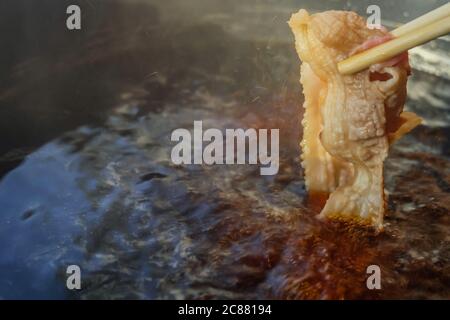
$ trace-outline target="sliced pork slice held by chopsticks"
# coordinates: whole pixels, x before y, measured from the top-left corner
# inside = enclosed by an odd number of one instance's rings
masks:
[[[391,61],[386,61],[375,68],[368,68],[354,74],[340,74],[337,64],[366,47],[388,40],[392,36],[385,30],[372,29],[367,28],[365,19],[352,12],[344,11],[328,11],[311,15],[306,10],[301,10],[290,18],[289,24],[294,34],[296,50],[302,62],[301,71],[301,81],[305,97],[304,108],[302,150],[302,164],[305,174],[305,182],[310,196],[327,194],[327,200],[319,216],[323,218],[344,219],[371,226],[378,230],[382,230],[385,207],[385,199],[383,177],[383,162],[387,156],[390,144],[419,124],[421,119],[414,114],[403,112],[406,95],[406,84],[410,70],[406,55]]]

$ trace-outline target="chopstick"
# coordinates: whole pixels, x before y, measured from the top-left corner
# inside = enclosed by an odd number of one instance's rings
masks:
[[[429,24],[447,17],[450,16],[450,2],[425,14],[417,18],[412,21],[405,24],[390,32],[394,37],[399,37],[418,29],[424,27]]]
[[[394,30],[392,33],[396,38],[364,51],[350,57],[338,63],[338,69],[341,74],[346,75],[352,74],[358,72],[367,68],[371,65],[387,60],[403,52],[437,38],[450,32],[450,3],[445,5],[422,16]]]

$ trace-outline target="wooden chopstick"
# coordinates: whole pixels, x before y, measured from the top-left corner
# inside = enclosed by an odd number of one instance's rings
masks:
[[[446,4],[423,15],[417,18],[412,21],[405,24],[390,32],[394,37],[399,37],[405,34],[424,27],[429,24],[444,18],[450,16],[450,2]]]
[[[417,19],[393,31],[393,34],[398,37],[352,56],[338,63],[338,69],[341,74],[346,75],[352,74],[358,72],[367,68],[371,65],[387,60],[399,54],[412,48],[437,38],[450,32],[450,3],[419,17]],[[436,10],[444,8],[442,13]]]

